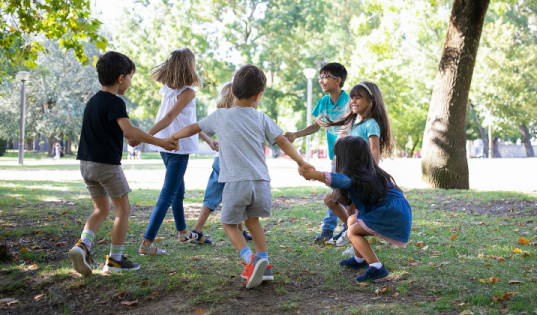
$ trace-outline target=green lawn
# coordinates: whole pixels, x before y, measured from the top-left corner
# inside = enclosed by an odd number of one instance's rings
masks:
[[[156,244],[172,254],[166,257],[139,257],[137,249],[159,190],[136,190],[129,196],[133,207],[125,252],[142,266],[141,271],[118,275],[102,275],[98,266],[91,277],[83,278],[72,271],[67,252],[78,239],[85,220],[92,212],[92,206],[82,182],[26,181],[1,181],[0,186],[0,209],[1,239],[8,244],[13,261],[0,266],[0,298],[16,298],[21,304],[3,307],[22,313],[32,313],[45,308],[66,313],[96,313],[115,306],[114,313],[136,312],[147,313],[194,313],[198,308],[208,313],[243,312],[249,301],[262,301],[261,313],[278,313],[401,314],[459,313],[468,310],[476,314],[533,313],[537,308],[537,270],[535,264],[537,246],[517,243],[518,239],[537,241],[536,215],[537,195],[508,192],[485,192],[446,190],[411,190],[405,192],[413,210],[413,229],[410,243],[405,250],[394,248],[382,240],[370,239],[379,258],[392,273],[389,281],[359,286],[353,280],[359,272],[339,268],[343,248],[313,244],[312,240],[320,229],[319,224],[326,212],[320,203],[327,188],[301,188],[273,189],[273,217],[264,220],[271,263],[274,267],[276,281],[246,292],[239,275],[242,270],[238,255],[227,239],[218,221],[218,213],[210,217],[205,230],[214,242],[214,246],[189,245],[181,246],[174,236],[174,224],[169,213],[158,234],[165,239]],[[96,237],[96,241],[105,240],[92,248],[92,255],[102,264],[110,246],[112,222],[105,222]],[[193,226],[203,198],[203,191],[188,191],[185,201],[189,229]],[[120,301],[139,301],[133,306],[119,305]],[[510,285],[511,280],[524,282]],[[515,294],[504,298],[505,293]]]

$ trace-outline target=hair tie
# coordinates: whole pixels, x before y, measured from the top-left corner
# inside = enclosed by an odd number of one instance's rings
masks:
[[[367,86],[363,83],[358,83],[357,85],[363,86],[369,93],[372,97],[372,93],[368,86]]]

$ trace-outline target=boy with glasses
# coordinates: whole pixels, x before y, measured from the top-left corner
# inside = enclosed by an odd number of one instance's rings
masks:
[[[322,115],[328,115],[330,120],[334,121],[342,117],[345,113],[345,107],[349,99],[349,95],[342,89],[347,76],[347,71],[345,67],[338,63],[328,63],[320,68],[318,80],[323,92],[328,92],[329,94],[320,99],[312,112],[315,117]],[[336,228],[338,217],[327,207],[327,214],[323,220],[322,231],[314,240],[320,243],[323,239],[326,241],[330,240],[333,236],[334,229]],[[320,126],[316,120],[313,124],[297,132],[288,132],[283,135],[291,142],[294,142],[296,138],[307,136],[319,131]],[[335,168],[333,148],[338,135],[326,132],[329,153],[329,157],[332,163],[332,172]],[[337,240],[344,231],[335,236],[333,240]]]

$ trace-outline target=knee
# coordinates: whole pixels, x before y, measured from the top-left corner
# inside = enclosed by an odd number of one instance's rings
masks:
[[[110,208],[94,208],[94,215],[107,217],[108,216],[110,212]]]
[[[347,226],[351,226],[355,223],[357,218],[356,215],[352,215],[351,217],[350,215],[347,221]]]
[[[260,225],[259,220],[259,218],[253,217],[248,217],[248,219],[244,221],[244,222],[249,230],[255,227],[256,226]]]
[[[326,194],[324,198],[324,202],[327,207],[330,207],[334,205],[334,204],[331,200],[331,194],[329,193],[330,194]]]
[[[115,212],[116,216],[121,217],[128,217],[130,213],[130,207],[131,209],[130,202],[129,204],[122,206],[115,206]]]

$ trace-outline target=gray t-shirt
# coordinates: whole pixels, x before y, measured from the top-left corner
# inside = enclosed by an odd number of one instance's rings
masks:
[[[272,146],[275,142],[275,139],[284,132],[271,118],[251,107],[242,107],[236,106],[230,109],[218,109],[210,115],[198,122],[200,129],[210,137],[217,133],[219,142],[220,154],[219,161],[220,165],[219,182],[227,182],[253,180],[261,180],[270,181],[268,170],[265,160],[264,149],[264,144],[266,139]]]

